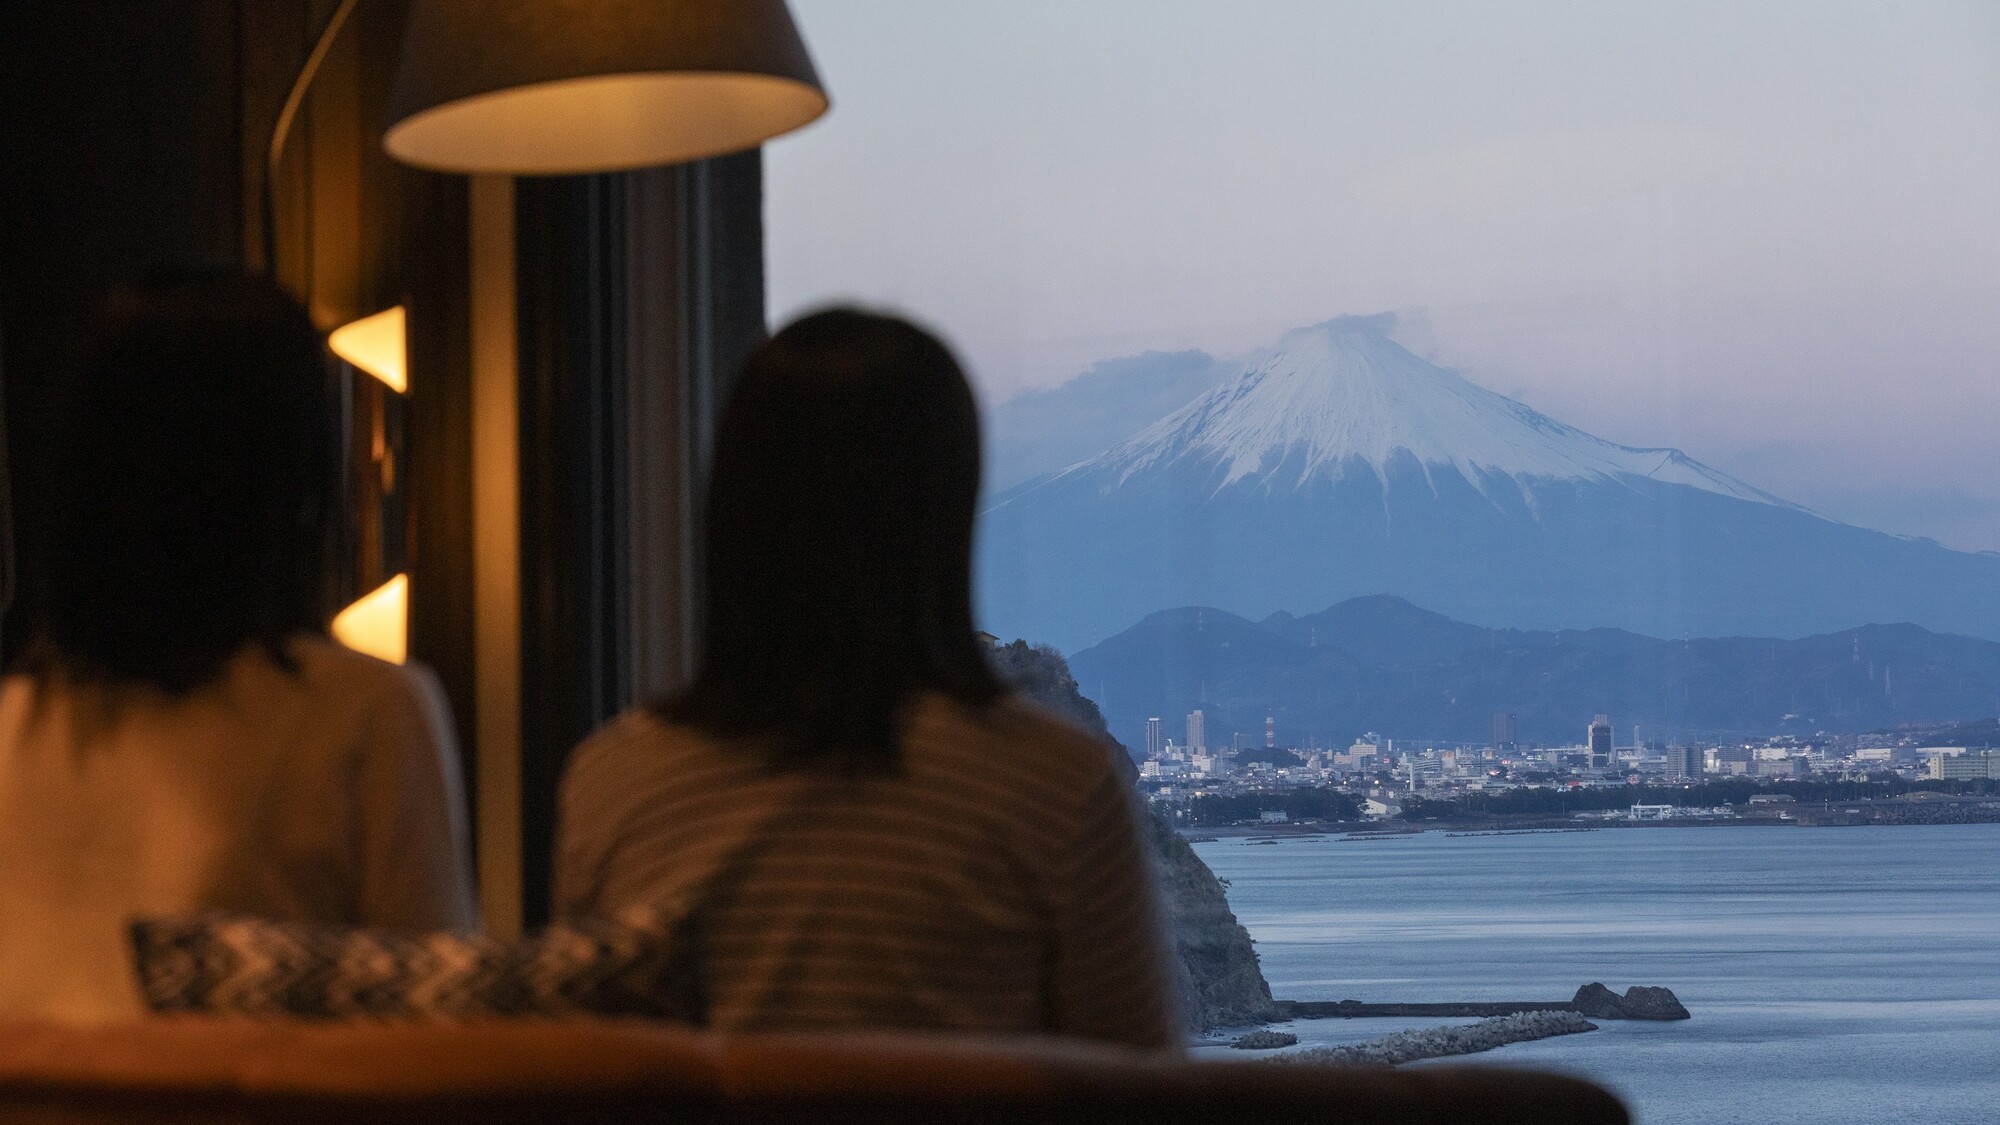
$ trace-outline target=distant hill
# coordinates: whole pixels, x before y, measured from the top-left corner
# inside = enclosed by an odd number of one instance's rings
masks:
[[[1258,623],[1211,607],[1159,611],[1068,661],[1081,690],[1096,700],[1112,733],[1130,745],[1143,745],[1145,719],[1161,716],[1170,735],[1181,740],[1189,711],[1204,709],[1211,745],[1227,745],[1232,732],[1246,732],[1260,745],[1267,711],[1275,716],[1282,745],[1343,745],[1367,730],[1393,737],[1485,742],[1495,711],[1514,712],[1518,740],[1573,745],[1595,713],[1610,714],[1622,746],[1637,723],[1646,739],[1781,733],[1854,733],[1919,724],[1944,725],[2000,715],[2000,643],[1930,631],[1910,624],[1872,625],[1793,640],[1741,637],[1665,640],[1616,629],[1541,631],[1487,628],[1452,620],[1391,595],[1354,598],[1307,616],[1277,613]]]
[[[1938,725],[1928,724],[1908,724],[1892,729],[1886,729],[1876,733],[1911,739],[1931,746],[1959,746],[1989,748],[2000,745],[2000,718],[1987,718],[1979,720]]]
[[[1828,520],[1672,449],[1628,447],[1588,434],[1424,360],[1394,342],[1392,317],[1343,317],[1293,331],[1229,367],[1229,376],[1184,399],[1217,375],[1217,362],[1202,353],[1155,354],[1103,365],[1061,389],[1015,400],[994,411],[991,489],[981,517],[978,570],[982,627],[1076,651],[1159,609],[1213,605],[1251,619],[1376,592],[1394,593],[1460,619],[1527,628],[1612,626],[1654,636],[1807,635],[1862,621],[1902,621],[2000,640],[2000,554],[1964,552]],[[1182,402],[1141,427],[1138,411]]]

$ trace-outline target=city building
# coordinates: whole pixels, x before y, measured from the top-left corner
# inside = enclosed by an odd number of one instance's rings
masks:
[[[1955,755],[1942,754],[1931,757],[1929,765],[1929,778],[1940,780],[2000,780],[2000,755],[1990,750],[1965,752]]]
[[[1191,752],[1204,755],[1208,748],[1206,736],[1204,715],[1202,710],[1196,709],[1187,716],[1187,745]]]
[[[1492,718],[1491,737],[1492,745],[1497,749],[1504,751],[1511,750],[1516,743],[1516,713],[1509,711],[1494,712]]]
[[[1275,724],[1275,718],[1274,713],[1268,712],[1265,728],[1265,745],[1268,750],[1276,747]]]
[[[1363,815],[1370,819],[1382,819],[1398,817],[1402,811],[1402,804],[1382,798],[1370,797],[1363,802]]]
[[[1613,730],[1609,717],[1604,714],[1597,714],[1587,730],[1587,743],[1589,758],[1589,765],[1593,768],[1605,768],[1611,764],[1613,749]]]
[[[1146,730],[1146,757],[1155,758],[1159,757],[1163,747],[1163,727],[1162,720],[1157,717],[1151,717],[1147,719]]]
[[[1809,771],[1809,765],[1805,757],[1777,757],[1773,758],[1760,756],[1749,763],[1748,775],[1756,777],[1805,777]]]
[[[1745,775],[1749,773],[1752,759],[1752,750],[1743,746],[1713,747],[1706,752],[1706,768],[1708,772],[1729,775]]]
[[[1345,753],[1335,755],[1335,762],[1342,768],[1353,770],[1360,770],[1372,767],[1381,748],[1377,742],[1367,740],[1364,735],[1364,739],[1357,739]]]
[[[1691,779],[1699,777],[1704,772],[1704,753],[1699,748],[1683,745],[1670,745],[1665,752],[1665,776],[1671,779]]]

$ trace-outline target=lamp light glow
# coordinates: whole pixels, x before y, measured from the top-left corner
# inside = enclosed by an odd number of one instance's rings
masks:
[[[535,175],[616,171],[707,158],[754,147],[820,117],[829,102],[784,0],[414,0],[383,143],[391,157],[435,171]]]
[[[340,612],[332,621],[331,632],[336,640],[354,650],[399,665],[406,662],[408,653],[408,575],[399,573],[381,586],[360,598]]]
[[[350,322],[334,330],[328,338],[328,347],[340,358],[377,378],[398,393],[407,393],[408,387],[405,307],[399,305],[373,315]]]

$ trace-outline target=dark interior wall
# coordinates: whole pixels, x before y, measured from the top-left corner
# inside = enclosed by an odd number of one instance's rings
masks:
[[[268,137],[286,93],[337,0],[0,0],[0,348],[24,603],[37,589],[38,472],[46,458],[51,384],[83,350],[93,307],[109,285],[159,269],[217,265],[266,266],[262,212]],[[412,649],[439,672],[463,731],[472,729],[468,331],[464,179],[405,170],[383,156],[378,139],[408,0],[365,0],[336,42],[294,126],[277,179],[277,278],[304,300],[322,329],[400,302],[409,307],[412,362],[424,375],[404,404],[409,430],[407,565],[417,592]],[[26,606],[6,616],[1,644],[8,656],[17,651],[31,614]],[[379,393],[363,375],[357,394]]]
[[[0,228],[0,339],[24,589],[32,592],[36,573],[37,475],[46,439],[51,379],[82,351],[92,308],[107,285],[154,268],[237,262],[243,220],[235,74],[238,50],[234,0],[11,0],[0,7]],[[8,652],[18,643],[21,614],[11,614],[7,624]]]
[[[380,128],[409,0],[364,0],[325,63],[279,163],[274,247],[266,247],[262,223],[267,138],[289,85],[337,0],[0,0],[0,348],[26,592],[36,587],[37,474],[47,452],[49,384],[82,349],[93,305],[107,285],[162,267],[268,264],[324,329],[400,302],[408,308],[412,392],[399,406],[407,427],[405,558],[412,581],[411,653],[437,671],[456,718],[469,775],[474,752],[471,395],[467,180],[406,170],[381,154]],[[757,152],[628,175],[523,181],[517,186],[523,565],[523,827],[531,919],[544,905],[556,783],[568,749],[617,709],[681,683],[691,663],[699,566],[696,519],[710,433],[731,374],[764,334],[760,156]],[[26,615],[6,615],[5,654],[18,651]],[[381,390],[358,375],[356,400]],[[359,500],[351,523],[370,518]]]

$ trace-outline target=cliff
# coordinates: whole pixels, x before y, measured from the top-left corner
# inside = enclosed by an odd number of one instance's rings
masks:
[[[1142,827],[1146,833],[1160,880],[1161,900],[1175,947],[1184,1011],[1196,1029],[1257,1023],[1280,1018],[1247,931],[1238,923],[1228,905],[1222,883],[1166,820],[1149,812]],[[1018,641],[993,648],[993,664],[1001,676],[1035,702],[1116,745],[1096,704],[1081,694],[1064,658],[1054,649]],[[1119,758],[1130,768],[1129,755]]]
[[[1185,1013],[1198,1029],[1259,1023],[1282,1018],[1265,981],[1250,937],[1229,908],[1222,883],[1167,821],[1153,813],[1146,822],[1161,882],[1162,900],[1178,955]]]

